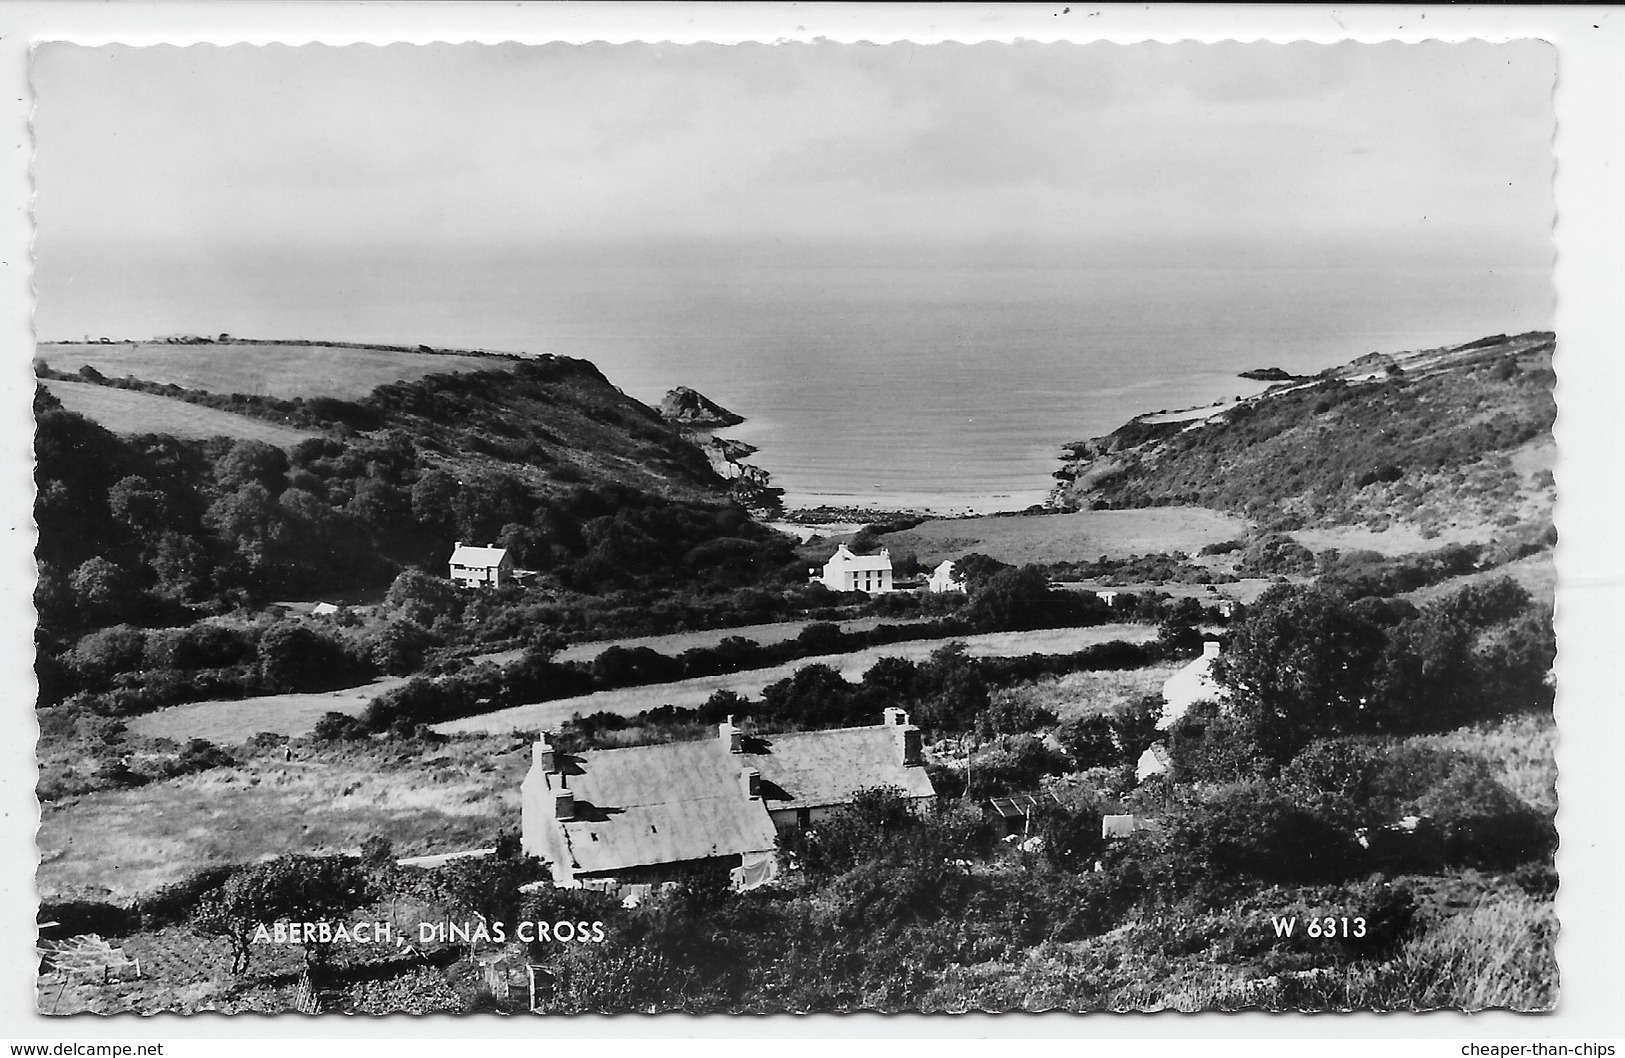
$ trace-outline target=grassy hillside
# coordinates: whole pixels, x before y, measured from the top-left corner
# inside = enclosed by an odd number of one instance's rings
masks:
[[[1281,529],[1353,525],[1380,530],[1396,524],[1413,525],[1426,534],[1457,528],[1484,530],[1549,520],[1552,503],[1553,334],[1538,332],[1512,337],[1498,336],[1453,348],[1383,356],[1372,354],[1306,382],[1287,383],[1207,417],[1188,422],[1133,421],[1109,436],[1069,446],[1072,458],[1061,472],[1058,500],[1077,508],[1118,508],[1194,504],[1235,512]]]
[[[42,706],[74,699],[72,708],[134,713],[182,700],[279,691],[323,691],[358,683],[462,632],[451,614],[455,599],[431,598],[409,620],[361,634],[310,633],[321,643],[231,650],[204,665],[224,680],[207,687],[174,671],[166,657],[140,657],[138,630],[186,625],[211,615],[252,614],[273,599],[331,598],[337,593],[384,592],[403,570],[414,566],[436,572],[417,588],[448,590],[444,567],[455,541],[497,542],[511,552],[517,567],[537,572],[538,599],[564,590],[595,596],[615,590],[709,592],[782,585],[793,565],[788,539],[755,523],[702,451],[656,412],[620,392],[589,362],[557,357],[505,360],[469,356],[471,364],[496,367],[387,382],[358,400],[225,394],[85,371],[69,379],[45,365],[35,401]],[[197,360],[241,354],[232,344],[176,348]],[[439,362],[437,355],[381,350],[400,358]],[[238,629],[256,644],[266,630],[255,623]],[[88,416],[66,406],[54,393],[63,392]],[[279,651],[295,668],[277,674]],[[510,604],[525,594],[515,588],[501,596]],[[505,632],[512,641],[536,629]]]
[[[484,370],[515,362],[510,358],[467,353],[356,344],[231,339],[225,341],[211,340],[98,343],[41,343],[35,355],[58,371],[74,372],[87,365],[108,378],[136,377],[147,381],[224,394],[235,393],[286,398],[324,396],[345,399],[363,398],[384,383],[418,379],[431,374]]]
[[[57,379],[44,383],[45,387],[66,409],[99,423],[116,434],[161,433],[184,439],[202,440],[214,437],[254,440],[286,448],[318,435],[317,431],[286,426],[148,393]]]
[[[909,529],[883,535],[880,539],[895,552],[912,550],[927,567],[974,551],[1013,564],[1093,560],[1103,555],[1115,559],[1148,552],[1194,552],[1199,548],[1242,535],[1248,527],[1244,519],[1219,511],[1190,507],[1164,507],[1155,509],[1083,511],[1039,516],[1001,515],[962,519],[931,519]]]

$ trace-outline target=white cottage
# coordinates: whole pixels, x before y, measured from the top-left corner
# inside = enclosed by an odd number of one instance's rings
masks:
[[[845,544],[841,544],[821,572],[810,569],[810,582],[823,584],[832,591],[841,592],[862,591],[872,595],[893,592],[893,574],[889,550],[884,548],[872,555],[857,555]]]
[[[953,560],[945,560],[933,570],[928,580],[928,588],[931,593],[957,592],[962,593],[966,591],[966,584],[962,576],[956,576]]]
[[[461,587],[497,587],[512,581],[514,576],[514,564],[508,550],[494,546],[465,545],[460,541],[455,544],[450,561],[450,578]]]
[[[1213,666],[1220,653],[1221,645],[1214,640],[1203,643],[1203,654],[1165,681],[1162,690],[1164,707],[1157,726],[1160,730],[1169,728],[1184,715],[1195,702],[1205,700],[1219,702],[1227,698],[1227,692],[1213,677]]]

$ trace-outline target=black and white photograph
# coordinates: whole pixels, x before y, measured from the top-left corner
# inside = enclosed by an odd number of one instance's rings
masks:
[[[37,42],[30,50],[33,332],[38,1014],[689,1014],[1557,1010],[1562,1000],[1557,744],[1558,454],[1554,47],[1548,40],[1208,42],[1122,42],[151,44]]]

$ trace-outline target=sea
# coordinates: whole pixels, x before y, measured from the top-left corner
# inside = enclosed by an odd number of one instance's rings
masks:
[[[949,513],[1018,510],[1046,499],[1065,443],[1110,432],[1136,414],[1214,404],[1260,391],[1237,372],[1273,366],[1308,374],[1361,355],[1457,344],[1490,334],[1550,328],[1553,297],[1549,275],[1541,270],[1448,267],[1231,269],[1173,265],[1135,267],[826,262],[698,267],[685,261],[602,262],[585,266],[505,261],[486,270],[471,264],[429,275],[417,270],[352,271],[337,280],[284,275],[280,283],[252,285],[198,276],[207,289],[147,291],[125,308],[103,300],[102,332],[128,337],[224,331],[254,337],[307,337],[559,354],[590,359],[627,394],[653,404],[672,386],[689,385],[748,420],[725,433],[759,447],[752,461],[769,472],[790,507],[831,506],[920,509]]]

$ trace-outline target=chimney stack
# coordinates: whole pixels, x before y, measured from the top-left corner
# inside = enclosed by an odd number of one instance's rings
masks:
[[[728,743],[729,752],[737,754],[743,752],[743,731],[733,723],[734,717],[730,714],[722,723],[718,725],[719,737]]]
[[[533,744],[533,761],[532,770],[547,773],[557,772],[555,749],[549,743],[544,735]]]
[[[748,800],[758,800],[762,797],[760,785],[760,773],[756,768],[747,767],[740,770],[740,782],[742,791]]]
[[[575,804],[573,792],[568,789],[566,777],[560,773],[557,777],[557,784],[553,788],[555,818],[561,821],[568,821],[574,818],[575,811]]]
[[[891,729],[900,754],[902,764],[906,767],[919,766],[923,764],[923,738],[920,729],[909,722],[908,714],[900,708],[887,708],[884,712],[884,724]]]

